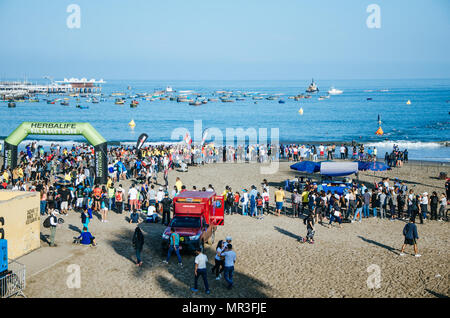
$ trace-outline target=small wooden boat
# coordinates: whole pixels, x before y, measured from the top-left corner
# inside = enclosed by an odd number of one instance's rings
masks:
[[[132,100],[134,101],[131,101],[130,106],[130,108],[136,108],[139,104],[140,103],[136,100]]]
[[[65,101],[64,101],[60,103],[60,105],[65,106],[69,106],[69,102]]]
[[[115,100],[115,104],[119,105],[123,105],[125,102],[126,101],[120,98],[119,98]]]
[[[8,104],[8,108],[15,108],[16,107],[16,103],[12,101],[11,100]]]
[[[195,106],[199,106],[202,105],[202,102],[198,101],[193,101],[189,102],[189,105]]]

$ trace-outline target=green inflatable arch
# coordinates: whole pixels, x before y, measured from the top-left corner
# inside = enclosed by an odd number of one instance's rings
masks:
[[[53,122],[23,122],[5,139],[4,146],[4,168],[15,168],[17,165],[17,148],[21,141],[25,139],[29,135],[83,135],[92,146],[93,144],[95,151],[95,160],[96,182],[102,183],[106,183],[107,179],[107,141],[88,123]]]

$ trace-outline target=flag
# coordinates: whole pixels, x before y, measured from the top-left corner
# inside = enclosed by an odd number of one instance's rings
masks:
[[[202,146],[205,142],[208,135],[207,129],[205,129],[203,133],[203,135],[201,144]]]

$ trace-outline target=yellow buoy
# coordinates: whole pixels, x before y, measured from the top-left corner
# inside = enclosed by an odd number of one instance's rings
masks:
[[[407,105],[411,105],[411,101],[409,99],[406,103]]]
[[[136,126],[135,122],[133,121],[135,120],[131,120],[128,125],[133,128]]]
[[[303,115],[303,108],[300,108],[298,112],[299,112],[300,115]]]

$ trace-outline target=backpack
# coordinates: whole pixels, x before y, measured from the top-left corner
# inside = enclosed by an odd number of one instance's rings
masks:
[[[233,205],[234,198],[232,193],[230,191],[227,195],[226,202],[227,200],[227,203],[231,205],[232,203]]]
[[[122,193],[123,192],[120,191],[116,192],[115,199],[116,202],[121,202],[122,200]]]
[[[50,220],[51,216],[49,216],[44,220],[43,224],[44,228],[50,228],[51,225]]]
[[[262,206],[263,204],[263,200],[261,199],[257,199],[257,206]]]

